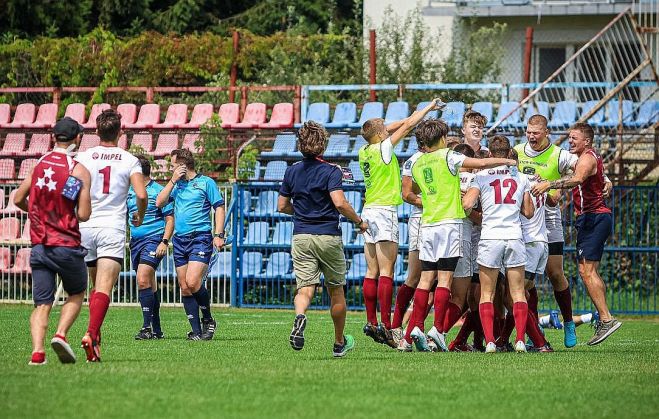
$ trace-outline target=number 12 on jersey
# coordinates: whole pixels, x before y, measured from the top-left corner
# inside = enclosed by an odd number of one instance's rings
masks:
[[[508,178],[503,180],[503,183],[499,178],[488,184],[494,188],[495,196],[495,204],[516,204],[516,201],[513,197],[517,189],[517,183],[514,179]],[[502,183],[504,188],[508,188],[508,192],[502,202]]]

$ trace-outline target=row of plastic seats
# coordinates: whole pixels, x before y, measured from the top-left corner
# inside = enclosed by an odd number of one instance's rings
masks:
[[[30,262],[31,248],[29,247],[20,248],[16,251],[6,247],[0,247],[0,272],[7,274],[31,274],[32,270],[31,269]],[[11,255],[15,253],[13,266],[12,264]]]
[[[0,214],[5,215],[14,215],[19,214],[24,212],[14,204],[14,199],[18,189],[12,189],[7,195],[5,189],[0,189]]]
[[[347,134],[341,133],[330,135],[324,157],[335,158],[356,158],[360,148],[367,144],[366,140],[360,135],[353,138]],[[301,158],[301,153],[296,148],[296,138],[294,133],[284,133],[276,135],[272,150],[261,152],[260,156],[265,159],[274,158]],[[408,157],[415,153],[418,149],[415,136],[404,139],[398,143],[394,149],[395,154],[399,157]]]
[[[137,105],[127,103],[118,105],[116,109],[122,116],[122,128],[129,129],[197,129],[211,117],[214,111],[212,104],[199,104],[195,105],[188,120],[188,104],[173,104],[168,107],[165,118],[161,123],[161,109],[159,104],[144,104],[138,109]],[[218,114],[222,121],[222,128],[246,129],[251,128],[273,129],[292,128],[294,119],[293,103],[281,103],[275,104],[269,121],[267,121],[267,106],[263,103],[252,103],[247,105],[243,119],[240,121],[240,106],[236,103],[227,103],[220,106]],[[58,112],[58,105],[53,103],[43,104],[38,107],[31,103],[18,104],[12,120],[11,115],[11,109],[9,104],[0,104],[0,129],[45,129],[52,128],[55,124]],[[68,104],[64,115],[71,117],[88,129],[96,129],[96,117],[104,110],[112,108],[108,103],[94,104],[87,119],[85,105],[81,103]]]
[[[21,222],[19,218],[10,216],[11,217],[4,217],[0,219],[0,241],[14,241],[19,240],[25,242],[30,242],[30,220],[27,218],[21,232]]]
[[[0,159],[0,180],[12,180],[17,179],[22,180],[26,178],[30,173],[39,160],[37,159],[25,159],[21,161],[17,175],[16,170],[16,161],[13,159]]]
[[[343,128],[358,129],[370,118],[384,118],[386,124],[409,116],[408,102],[391,102],[385,114],[382,102],[368,102],[363,105],[362,111],[358,120],[356,103],[350,102],[340,102],[336,107],[333,118],[330,120],[330,107],[328,103],[312,103],[309,107],[303,121],[312,120],[321,123],[327,128]],[[535,114],[541,114],[548,118],[550,129],[565,129],[578,120],[578,115],[586,115],[599,101],[588,101],[580,105],[574,101],[567,100],[555,103],[551,112],[549,103],[545,101],[529,102],[522,117],[522,109],[517,109],[500,124],[501,128],[516,129],[524,129],[530,117]],[[631,100],[623,100],[623,126],[638,128],[648,126],[659,121],[659,100],[649,100],[635,106]],[[494,122],[502,119],[520,104],[515,101],[508,101],[500,104],[496,117],[494,117],[494,105],[490,102],[476,102],[470,108],[484,115],[487,120],[487,126],[492,126]],[[600,128],[613,128],[619,125],[618,115],[619,107],[617,99],[607,103],[606,109],[602,108],[588,119],[589,123]],[[441,117],[453,128],[461,126],[466,107],[464,102],[448,102],[446,107],[441,113]],[[428,105],[428,101],[417,104],[417,111]],[[439,117],[439,111],[432,111],[428,117]],[[634,107],[639,108],[634,116]]]

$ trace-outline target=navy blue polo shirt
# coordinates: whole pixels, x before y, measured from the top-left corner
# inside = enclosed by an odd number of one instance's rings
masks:
[[[293,234],[341,235],[339,219],[340,215],[333,203],[330,196],[330,192],[336,190],[342,190],[342,183],[343,175],[341,170],[337,167],[328,163],[320,161],[314,158],[304,158],[303,160],[294,164],[287,168],[279,192],[281,196],[292,198],[294,225]]]

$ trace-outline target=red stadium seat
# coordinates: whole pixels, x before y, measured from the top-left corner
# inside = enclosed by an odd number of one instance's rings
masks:
[[[199,134],[186,134],[183,141],[182,148],[187,149],[194,153],[202,153],[203,151],[203,147],[196,147],[195,144],[199,137]]]
[[[159,123],[160,119],[160,104],[146,104],[141,106],[137,120],[135,123],[128,123],[124,125],[125,128],[130,129],[147,129],[152,128]],[[122,121],[123,123],[123,116]]]
[[[181,128],[185,128],[198,129],[202,125],[209,119],[210,119],[213,113],[213,104],[196,104],[193,110],[190,121],[186,124],[182,124]]]
[[[13,159],[2,159],[0,162],[0,179],[7,180],[15,179],[15,165]]]
[[[134,104],[121,104],[117,106],[117,112],[122,116],[121,120],[122,128],[135,123],[137,114],[137,106]]]
[[[42,156],[50,150],[51,146],[51,134],[33,134],[28,145],[28,149],[20,155],[27,156]]]
[[[10,105],[8,104],[0,104],[0,128],[4,127],[10,123],[11,112]]]
[[[31,248],[29,247],[19,248],[16,254],[13,267],[9,269],[8,273],[21,274],[31,274],[31,269],[30,262]]]
[[[103,103],[101,104],[95,104],[92,106],[89,118],[86,123],[82,124],[84,128],[89,129],[96,129],[96,120],[98,116],[105,110],[112,108],[108,103]]]
[[[27,218],[23,226],[22,234],[21,235],[20,240],[26,242],[31,242],[30,231],[30,220],[31,219]]]
[[[98,135],[92,134],[84,134],[81,141],[79,148],[79,152],[83,152],[91,148],[98,146],[100,143],[100,139]]]
[[[38,159],[26,159],[22,161],[20,166],[18,175],[18,179],[25,179],[32,171],[38,162]]]
[[[126,134],[124,134],[119,138],[117,146],[122,149],[127,150],[128,146],[128,142]]]
[[[278,103],[274,105],[271,116],[270,121],[266,123],[260,125],[260,128],[267,129],[293,128],[294,119],[293,104],[289,103]]]
[[[242,121],[239,123],[232,124],[229,128],[239,129],[243,129],[256,128],[265,123],[266,121],[266,105],[263,103],[251,103],[247,105]]]
[[[15,189],[10,192],[7,200],[7,204],[4,209],[0,210],[1,215],[2,214],[8,214],[8,215],[20,213],[24,213],[24,211],[23,211],[14,204],[14,199],[17,192],[17,189]]]
[[[29,103],[25,103],[17,106],[13,121],[6,127],[13,128],[22,128],[27,126],[33,123],[35,119],[36,107],[34,104]]]
[[[157,141],[156,147],[153,153],[154,156],[159,157],[169,155],[172,151],[178,147],[178,134],[160,134]]]
[[[8,133],[6,137],[1,151],[0,152],[0,156],[13,156],[20,155],[24,152],[26,140],[26,137],[24,133]]]
[[[185,125],[187,121],[188,108],[187,104],[171,104],[168,108],[164,123],[156,124],[153,128],[163,128],[168,129],[179,128]]]
[[[58,105],[54,103],[49,103],[39,106],[39,107],[36,119],[33,123],[24,125],[25,128],[45,129],[53,127],[56,121],[58,110]]]
[[[1,249],[0,247],[0,271],[5,272],[9,270],[11,265],[11,253],[10,249],[6,247],[2,247]]]
[[[144,152],[151,154],[153,150],[153,138],[151,134],[137,134],[133,135],[131,144],[132,146],[137,145],[143,148]]]
[[[221,128],[231,128],[233,124],[237,124],[239,120],[240,106],[236,103],[225,103],[220,106],[218,114],[221,120]]]
[[[20,231],[20,222],[18,218],[14,217],[7,217],[0,219],[0,240],[5,241],[15,240],[19,237]]]
[[[64,117],[69,117],[77,121],[78,123],[83,124],[85,121],[85,104],[81,103],[72,103],[67,106]]]
[[[0,189],[0,210],[3,210],[5,207],[5,201],[6,203],[5,196],[5,191],[4,189]]]

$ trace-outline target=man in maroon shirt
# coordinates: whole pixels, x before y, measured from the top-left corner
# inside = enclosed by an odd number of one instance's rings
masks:
[[[603,191],[605,182],[602,159],[593,147],[594,132],[591,126],[585,123],[577,123],[570,130],[569,135],[570,153],[577,155],[578,160],[573,174],[551,182],[541,182],[532,188],[533,195],[537,196],[551,189],[572,189],[573,203],[577,217],[575,225],[577,230],[577,253],[579,273],[600,316],[600,320],[596,323],[594,336],[589,340],[588,345],[595,345],[602,342],[623,324],[613,317],[609,311],[606,299],[606,286],[598,273],[598,269],[603,253],[605,242],[611,233],[613,225],[611,211],[604,202]]]
[[[59,275],[68,297],[62,308],[57,331],[50,343],[62,363],[73,363],[77,360],[66,339],[66,334],[79,314],[87,286],[87,270],[84,260],[87,251],[81,247],[78,220],[87,221],[91,215],[90,174],[84,166],[75,162],[68,153],[79,144],[83,129],[75,120],[65,117],[56,123],[53,132],[56,144],[54,150],[44,155],[20,186],[15,196],[15,204],[28,213],[31,224],[30,232],[32,247],[30,262],[32,268],[34,309],[30,319],[33,350],[30,365],[42,365],[46,364],[44,341],[48,325],[48,319],[54,300],[56,288],[55,276]]]

